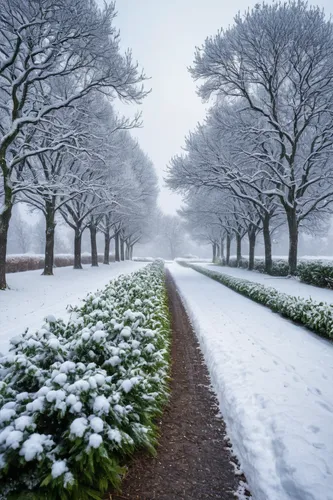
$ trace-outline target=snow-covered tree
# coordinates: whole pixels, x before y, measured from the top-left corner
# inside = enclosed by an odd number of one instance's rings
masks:
[[[257,5],[243,15],[236,16],[234,25],[226,30],[220,30],[216,36],[207,38],[203,47],[197,50],[191,73],[195,80],[204,79],[198,93],[206,100],[213,94],[217,95],[219,102],[235,101],[240,108],[253,114],[253,126],[246,131],[256,147],[244,153],[250,158],[259,162],[261,176],[270,183],[269,189],[265,184],[262,194],[274,197],[280,204],[286,215],[289,232],[289,264],[291,273],[295,272],[297,261],[298,230],[301,223],[315,210],[324,211],[331,205],[333,192],[333,178],[331,166],[333,139],[333,35],[332,22],[319,7],[309,7],[306,2],[289,0],[289,2]]]
[[[16,170],[26,168],[26,159],[42,154],[46,151],[58,149],[63,145],[53,141],[47,146],[34,148],[29,138],[34,130],[50,123],[51,116],[60,110],[69,106],[92,91],[101,91],[112,98],[117,96],[126,101],[140,101],[145,94],[142,87],[143,75],[132,60],[131,52],[121,55],[119,48],[119,35],[114,26],[115,8],[114,3],[106,4],[101,11],[93,0],[33,0],[3,0],[1,4],[0,23],[0,163],[1,170],[0,207],[0,289],[6,288],[5,271],[5,264],[8,228],[11,215],[14,197],[19,187],[16,181]],[[59,86],[69,77],[74,84],[66,95],[50,92],[50,83],[56,80]]]

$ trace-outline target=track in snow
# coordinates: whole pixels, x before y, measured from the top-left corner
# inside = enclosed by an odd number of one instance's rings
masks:
[[[226,274],[237,278],[244,279],[270,287],[272,287],[281,292],[297,297],[312,298],[313,300],[318,302],[323,301],[329,303],[333,303],[333,290],[317,287],[300,282],[298,279],[289,277],[276,277],[253,271],[249,271],[245,269],[236,268],[232,268],[225,266],[219,266],[211,264],[195,264],[221,274]]]
[[[333,344],[282,318],[278,315],[193,270],[172,263],[169,268],[188,311],[198,336],[234,449],[240,460],[255,500],[333,500]]]

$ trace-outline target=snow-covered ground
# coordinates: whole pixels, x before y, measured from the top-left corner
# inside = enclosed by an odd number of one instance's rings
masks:
[[[209,269],[215,272],[228,275],[258,283],[274,288],[281,292],[291,295],[300,297],[311,298],[318,302],[322,301],[330,303],[333,303],[333,290],[316,287],[302,283],[297,278],[275,277],[270,276],[254,271],[250,271],[243,269],[218,266],[210,264],[196,264]]]
[[[333,500],[333,344],[286,320],[276,314],[195,271],[172,263],[169,267],[190,316],[201,345],[234,449],[246,475],[254,500]]]
[[[94,292],[99,288],[103,287],[112,279],[120,274],[132,272],[144,267],[147,263],[133,262],[128,261],[120,263],[112,263],[108,266],[102,265],[96,268],[86,265],[83,270],[75,270],[71,267],[57,268],[54,276],[42,276],[40,270],[16,273],[7,275],[7,281],[10,289],[0,293],[0,352],[8,351],[10,338],[21,333],[28,327],[32,329],[39,328],[44,318],[50,314],[64,319],[69,315],[65,308],[69,305],[78,305],[83,298],[90,292]]]

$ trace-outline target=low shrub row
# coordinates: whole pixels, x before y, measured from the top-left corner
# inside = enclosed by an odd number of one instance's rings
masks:
[[[300,259],[297,268],[296,276],[304,283],[324,288],[333,288],[333,261]],[[286,259],[274,259],[271,274],[273,276],[288,276],[289,272],[289,267]],[[254,264],[254,270],[265,274],[265,266],[264,259],[256,258]],[[249,263],[247,258],[242,258],[238,267],[247,269]],[[229,267],[237,267],[237,260],[233,256],[229,261]]]
[[[188,263],[180,263],[180,264],[193,269],[219,282],[233,290],[259,303],[268,307],[273,311],[278,313],[285,317],[301,324],[307,327],[311,330],[331,340],[333,339],[333,305],[321,302],[316,302],[311,299],[305,299],[278,292],[276,289],[246,280],[233,277],[229,275],[217,273],[208,269]]]
[[[325,288],[333,288],[333,261],[312,260],[314,261],[303,261],[301,260],[298,265],[297,270],[297,275],[302,282],[312,285]]]
[[[33,270],[43,269],[44,265],[44,255],[40,255],[26,254],[18,255],[8,255],[6,259],[6,273],[12,273]],[[74,256],[71,254],[59,254],[55,256],[54,263],[55,267],[61,267],[72,266],[74,263]],[[82,264],[91,264],[91,255],[87,253],[88,254],[83,253],[81,259]],[[98,262],[103,262],[104,256],[103,254],[98,254]],[[110,256],[110,261],[114,261],[114,255]]]
[[[273,262],[271,276],[288,276],[289,272],[289,268],[287,260],[281,259],[274,259]],[[254,270],[261,273],[265,273],[265,264],[264,259],[256,258],[254,262]],[[239,267],[246,269],[248,269],[249,263],[248,259],[242,257]],[[237,259],[232,257],[229,261],[229,267],[237,268]]]
[[[156,442],[155,417],[159,415],[168,396],[170,327],[164,279],[164,267],[162,262],[156,262],[131,275],[122,276],[113,281],[103,290],[88,296],[81,308],[74,309],[68,324],[49,316],[42,328],[36,332],[27,332],[12,341],[12,349],[0,362],[0,499],[12,498],[56,500],[75,499],[101,499],[109,485],[118,486],[124,471],[123,466],[131,453],[140,446],[152,450]]]

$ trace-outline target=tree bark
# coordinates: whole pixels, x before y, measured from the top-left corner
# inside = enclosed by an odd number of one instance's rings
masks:
[[[81,254],[82,233],[79,227],[75,229],[74,244],[74,269],[82,269]]]
[[[265,271],[268,275],[272,273],[272,264],[273,266],[272,257],[272,247],[270,229],[270,218],[269,214],[266,214],[263,220],[263,233],[265,252]]]
[[[220,245],[220,255],[222,263],[223,264],[225,263],[225,259],[224,246],[224,238],[221,238]]]
[[[120,255],[121,261],[124,261],[125,259],[125,246],[124,241],[121,237],[120,239]]]
[[[237,267],[239,267],[241,262],[242,257],[241,252],[241,248],[242,238],[237,232],[236,234],[236,263]]]
[[[120,257],[119,240],[119,234],[118,230],[115,234],[115,261],[118,262],[120,261]]]
[[[253,270],[254,268],[255,250],[256,238],[256,233],[254,229],[250,229],[248,234],[249,244],[249,261],[248,268],[249,270]]]
[[[97,234],[97,230],[96,225],[92,223],[89,227],[90,232],[91,250],[91,266],[94,267],[98,267],[98,259],[97,244],[97,240],[96,236]]]
[[[216,259],[216,243],[213,243],[212,246],[212,252],[213,256],[212,258],[212,262],[215,263]]]
[[[228,232],[226,239],[226,264],[228,267],[230,260],[230,256],[231,242],[231,238],[229,233]]]
[[[11,203],[5,207],[8,207],[4,210],[0,216],[0,290],[4,290],[7,286],[6,281],[6,264],[7,244],[9,224],[11,216],[12,210],[12,205]]]
[[[297,265],[298,243],[298,226],[296,208],[288,210],[287,215],[289,234],[289,255],[288,259],[289,267],[289,271],[290,275],[295,275],[297,270]]]
[[[105,265],[109,265],[110,259],[110,233],[108,228],[104,234],[104,257],[103,262]]]
[[[53,275],[54,257],[54,252],[55,230],[55,213],[53,204],[46,202],[46,211],[45,218],[46,222],[45,241],[45,249],[44,268],[43,275],[47,275],[49,276]]]
[[[125,259],[128,260],[129,260],[129,247],[128,243],[126,243],[125,250]]]

